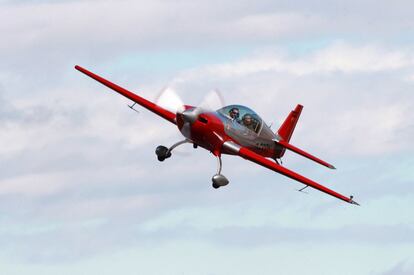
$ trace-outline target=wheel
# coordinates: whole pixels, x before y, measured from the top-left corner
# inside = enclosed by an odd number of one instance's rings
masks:
[[[156,148],[155,152],[157,156],[159,161],[163,161],[167,158],[171,157],[171,153],[167,147],[161,145]]]
[[[155,151],[155,152],[157,156],[161,156],[165,158],[167,154],[168,150],[168,148],[164,146],[161,146],[161,145],[157,147]]]
[[[220,174],[217,174],[212,177],[213,187],[216,188],[223,186],[225,186],[229,183],[228,179],[224,176]]]

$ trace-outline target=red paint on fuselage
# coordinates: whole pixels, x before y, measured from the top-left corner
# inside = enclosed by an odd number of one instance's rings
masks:
[[[229,140],[229,137],[225,134],[224,130],[224,126],[221,120],[213,113],[201,113],[197,118],[192,124],[189,132],[191,136],[185,136],[196,144],[210,151],[215,155],[221,155],[222,145],[225,141]],[[189,134],[183,130],[184,121],[181,115],[177,114],[177,126],[183,135]]]
[[[183,135],[194,143],[208,150],[217,156],[224,154],[233,154],[233,152],[228,152],[222,148],[223,142],[230,141],[243,146],[240,142],[229,136],[225,131],[225,126],[217,113],[213,112],[206,112],[198,115],[196,120],[191,125],[190,130],[182,130],[185,122],[181,114],[177,114],[176,119],[178,128]],[[275,158],[275,146],[271,147],[262,146],[262,142],[253,146],[249,146],[250,149],[259,154],[265,157]],[[274,143],[270,139],[268,143]]]

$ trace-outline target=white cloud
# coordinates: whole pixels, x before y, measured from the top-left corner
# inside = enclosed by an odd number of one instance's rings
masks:
[[[22,196],[35,196],[33,197],[52,195],[63,190],[63,186],[61,181],[63,180],[62,175],[50,173],[46,174],[35,175],[31,174],[4,180],[0,180],[0,196],[11,196],[15,195]]]
[[[386,153],[397,151],[410,145],[406,144],[404,140],[398,140],[398,132],[406,126],[407,115],[410,111],[410,107],[405,104],[400,105],[376,106],[369,108],[363,108],[354,110],[350,110],[347,113],[339,114],[337,120],[333,123],[337,125],[335,142],[348,145],[347,150],[352,152],[355,155],[382,155]]]
[[[405,261],[401,261],[396,264],[388,270],[384,272],[377,273],[377,274],[382,275],[408,275],[413,273],[414,271],[414,267],[411,262],[411,265]]]
[[[333,232],[347,234],[347,240],[357,238],[361,221],[366,222],[367,228],[384,232],[409,233],[410,221],[402,209],[410,209],[412,190],[405,185],[411,180],[409,154],[413,148],[412,83],[410,79],[414,73],[410,42],[400,42],[400,37],[411,37],[404,31],[412,25],[412,2],[384,3],[312,1],[300,4],[280,1],[205,2],[201,1],[155,2],[142,1],[42,2],[3,3],[0,12],[0,31],[2,35],[0,75],[2,97],[0,112],[0,207],[2,228],[11,228],[0,240],[3,246],[1,263],[13,258],[18,266],[26,265],[21,259],[54,264],[54,275],[67,268],[60,263],[67,260],[91,259],[100,253],[110,254],[109,260],[91,267],[92,272],[112,264],[114,251],[138,246],[147,241],[157,250],[164,239],[170,238],[180,247],[185,239],[192,252],[198,248],[191,239],[219,246],[223,256],[232,254],[230,239],[235,243],[259,244],[288,236],[294,240],[296,235],[282,230],[275,236],[272,226],[282,225],[321,239],[327,228],[344,228]],[[190,55],[223,47],[236,51],[243,47],[252,48],[252,54],[239,57],[234,61],[211,65],[203,59],[192,69],[172,73],[172,84],[182,89],[183,99],[189,104],[200,102],[204,92],[216,87],[223,91],[226,102],[250,105],[268,121],[282,120],[296,103],[304,103],[305,109],[293,140],[295,144],[322,157],[335,155],[334,162],[346,163],[346,170],[330,174],[306,163],[298,165],[290,155],[286,165],[307,175],[363,199],[361,209],[351,208],[315,191],[305,198],[295,193],[296,183],[241,159],[226,157],[224,170],[232,184],[223,190],[212,190],[209,179],[215,170],[215,160],[208,152],[198,149],[187,159],[176,155],[164,163],[157,163],[153,150],[159,144],[171,144],[180,138],[174,126],[145,111],[138,116],[124,106],[128,101],[73,70],[75,60],[124,86],[137,86],[149,100],[170,76],[155,70],[152,83],[140,76],[135,66],[130,72],[118,67],[119,56],[127,57],[132,53],[190,51]],[[364,259],[351,256],[353,251],[373,252],[369,263],[406,251],[400,236],[394,243],[389,233],[391,249],[380,249],[371,243],[351,243],[346,253],[332,249],[348,262],[363,267],[354,273],[372,270]],[[287,252],[288,244],[269,245],[287,260],[296,263],[296,247]],[[315,259],[329,257],[318,244],[310,242],[303,256],[311,252]],[[147,235],[138,229],[145,223],[166,230]],[[188,258],[174,247],[174,257],[186,262]],[[219,231],[204,235],[203,227],[208,225]],[[400,167],[401,171],[381,161],[385,157]],[[142,261],[159,259],[143,251]],[[259,257],[252,257],[250,251],[244,257],[256,265]],[[308,41],[316,41],[317,47],[306,50]],[[90,227],[82,225],[96,218],[99,222]],[[291,45],[306,46],[297,52]],[[320,233],[311,230],[325,228]],[[321,250],[316,254],[313,245]]]
[[[413,68],[414,62],[414,56],[409,52],[398,50],[390,50],[381,48],[381,47],[369,45],[365,46],[354,46],[343,43],[337,43],[317,54],[313,59],[314,67],[316,72],[319,70],[323,72],[333,72],[356,73],[390,71],[405,68]]]
[[[246,105],[255,106],[259,113],[266,114],[263,119],[267,120],[269,114],[279,116],[280,120],[275,126],[282,121],[287,113],[275,113],[282,106],[287,109],[293,108],[297,102],[306,105],[296,135],[309,148],[320,147],[322,152],[334,152],[349,155],[376,155],[402,151],[413,147],[409,139],[414,119],[411,113],[410,101],[414,97],[405,91],[408,87],[403,86],[405,75],[414,71],[414,60],[411,53],[400,49],[389,49],[376,45],[354,45],[342,42],[336,42],[324,48],[299,57],[292,57],[280,50],[276,53],[260,54],[230,63],[211,65],[184,72],[175,79],[176,85],[188,90],[187,94],[191,93],[193,83],[201,82],[210,83],[222,83],[230,89],[225,97],[228,103],[245,101]],[[308,120],[310,113],[313,121]],[[391,83],[386,86],[380,83]],[[325,83],[332,83],[329,87]],[[306,138],[300,137],[306,134]]]
[[[392,71],[402,69],[414,69],[414,57],[410,52],[383,48],[373,45],[361,46],[357,46],[342,42],[336,42],[313,53],[307,55],[292,58],[281,52],[277,53],[260,54],[243,60],[231,63],[213,65],[187,72],[178,80],[182,81],[193,78],[201,78],[206,75],[212,75],[218,77],[238,77],[247,76],[260,73],[286,73],[298,76],[313,74],[340,73],[354,74],[361,73],[371,73]]]

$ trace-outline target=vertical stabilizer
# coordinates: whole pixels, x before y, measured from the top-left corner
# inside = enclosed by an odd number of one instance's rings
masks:
[[[277,132],[277,133],[284,141],[289,142],[301,113],[303,106],[299,104],[298,104],[294,110],[289,113],[289,114]]]

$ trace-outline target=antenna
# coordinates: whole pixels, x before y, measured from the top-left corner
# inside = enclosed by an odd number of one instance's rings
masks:
[[[128,107],[133,110],[139,114],[139,111],[134,108],[134,106],[138,103],[134,102],[132,105],[129,105],[127,104]]]
[[[308,186],[307,184],[306,186],[298,190],[297,191],[307,194],[308,194],[308,193],[302,190],[306,189]]]

